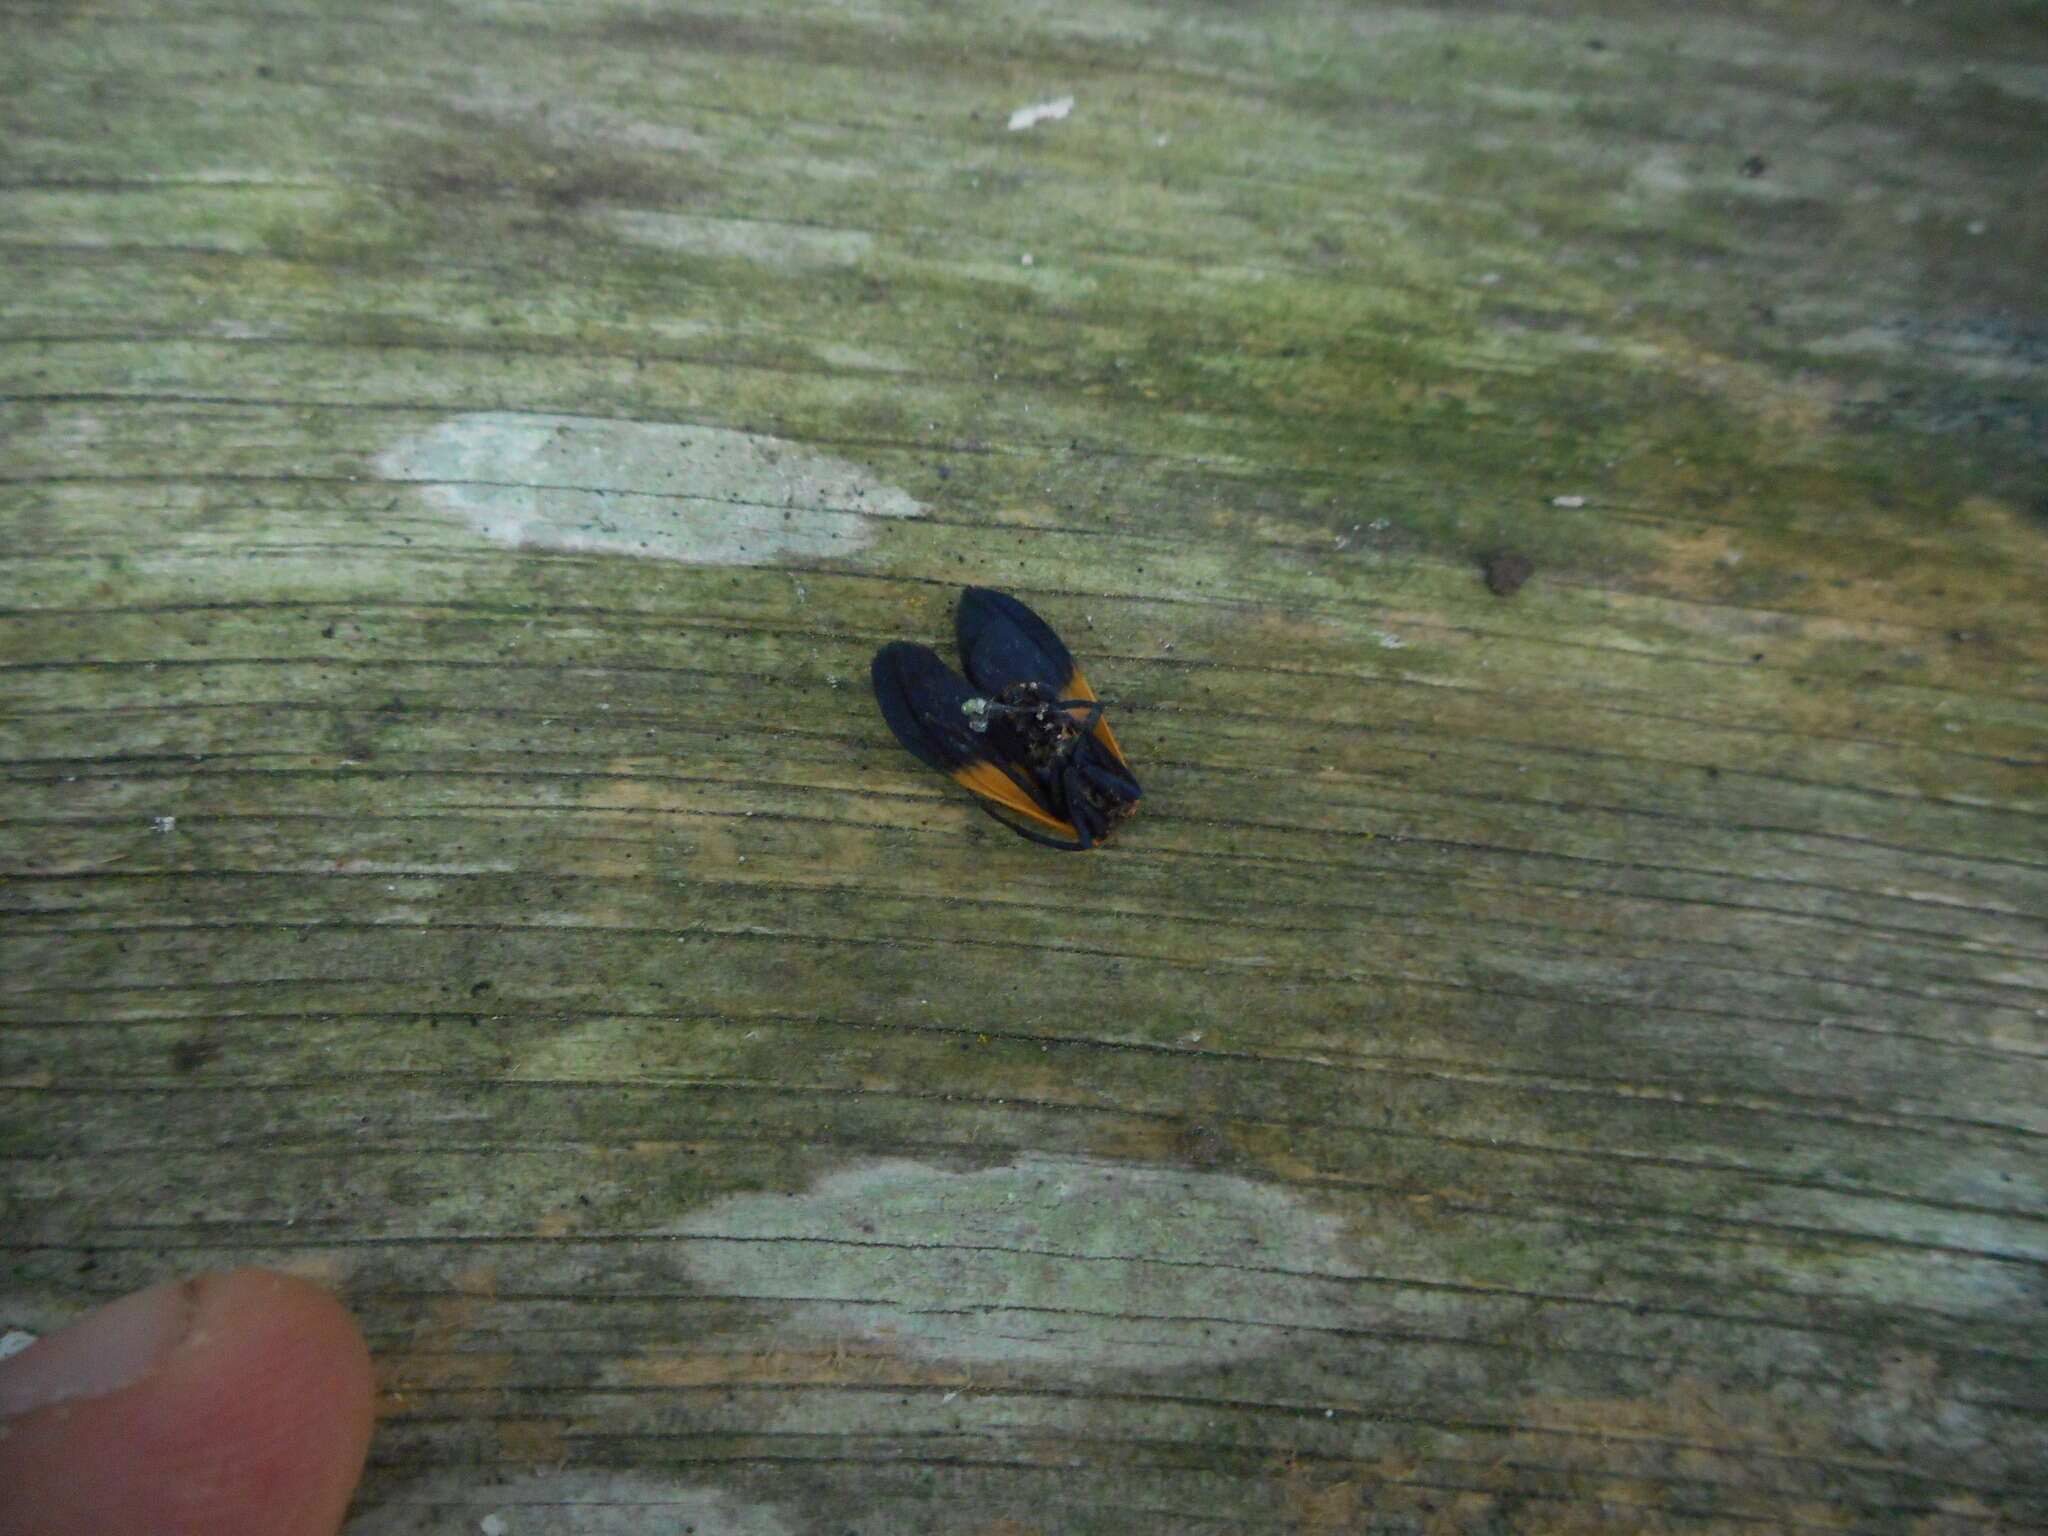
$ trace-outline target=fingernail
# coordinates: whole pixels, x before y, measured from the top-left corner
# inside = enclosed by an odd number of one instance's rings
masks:
[[[127,1386],[145,1376],[179,1344],[190,1326],[196,1290],[194,1281],[157,1285],[96,1309],[0,1363],[0,1420],[60,1402],[102,1394]]]

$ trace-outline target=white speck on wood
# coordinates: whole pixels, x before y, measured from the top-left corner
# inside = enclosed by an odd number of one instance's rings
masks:
[[[1053,100],[1018,108],[1011,113],[1008,124],[1011,131],[1020,131],[1029,129],[1041,122],[1063,119],[1069,115],[1075,104],[1075,99],[1071,94]]]

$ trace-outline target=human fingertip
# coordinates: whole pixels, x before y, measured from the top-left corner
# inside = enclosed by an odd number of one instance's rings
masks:
[[[95,1309],[0,1362],[0,1421],[72,1399],[97,1395],[134,1384],[177,1347],[190,1325],[195,1303],[195,1282],[187,1281],[156,1285]]]
[[[7,1389],[18,1406],[0,1434],[0,1536],[62,1536],[91,1532],[133,1531],[172,1536],[334,1536],[365,1458],[373,1417],[372,1369],[361,1333],[338,1299],[310,1281],[268,1270],[238,1270],[152,1288],[102,1308],[0,1365],[0,1383],[26,1361],[29,1370]]]

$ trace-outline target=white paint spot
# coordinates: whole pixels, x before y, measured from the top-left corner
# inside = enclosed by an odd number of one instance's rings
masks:
[[[152,832],[159,834],[167,834],[175,830],[177,822],[177,817],[169,815],[151,817],[150,825]]]
[[[779,438],[727,429],[586,417],[486,412],[455,416],[379,454],[373,466],[384,478],[419,484],[424,501],[494,542],[509,547],[626,554],[698,564],[759,565],[787,556],[826,558],[850,555],[872,542],[875,518],[920,517],[923,506],[854,463]]]
[[[24,1330],[14,1329],[0,1335],[0,1361],[22,1352],[37,1341],[38,1335]]]
[[[717,1294],[789,1298],[792,1310],[774,1325],[775,1338],[862,1339],[905,1353],[946,1361],[1037,1363],[1088,1371],[1160,1370],[1249,1358],[1296,1343],[1295,1328],[1357,1321],[1340,1223],[1283,1190],[1234,1176],[1033,1155],[1001,1167],[963,1174],[911,1161],[888,1161],[830,1175],[804,1194],[743,1194],[708,1207],[678,1229],[682,1260],[695,1284]]]
[[[1588,499],[1582,495],[1561,495],[1551,498],[1551,505],[1558,508],[1571,509],[1584,508]]]
[[[1040,122],[1064,119],[1069,115],[1075,104],[1075,99],[1071,94],[1056,99],[1015,109],[1007,120],[1010,131],[1020,131],[1030,129]]]
[[[501,1514],[493,1513],[484,1517],[479,1523],[478,1528],[482,1536],[507,1536],[510,1529],[509,1524]]]

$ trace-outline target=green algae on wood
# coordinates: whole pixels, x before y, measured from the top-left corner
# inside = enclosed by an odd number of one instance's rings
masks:
[[[49,1325],[86,1301],[197,1263],[279,1262],[340,1286],[386,1370],[384,1436],[352,1530],[416,1529],[419,1510],[561,1530],[624,1508],[720,1530],[1722,1530],[1803,1523],[1973,1533],[2040,1524],[2048,763],[2042,236],[2023,168],[2048,119],[2026,7],[1359,8],[458,6],[426,26],[382,8],[284,18],[186,5],[14,17],[0,197],[0,634],[6,759],[4,1324]],[[1023,591],[1086,655],[1149,794],[1113,850],[1067,859],[1016,844],[900,759],[862,684],[883,639],[939,635],[962,582]],[[1488,591],[1481,562],[1508,552],[1528,567],[1511,596]]]

